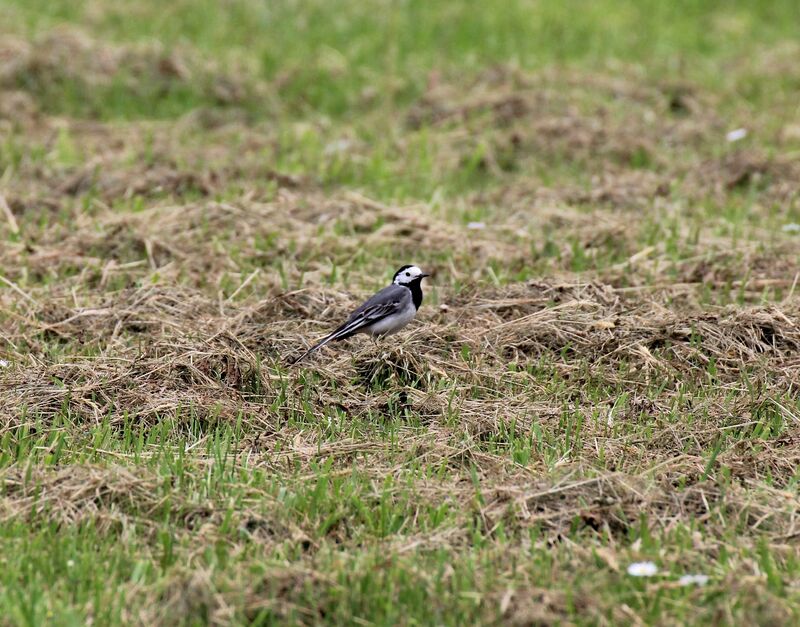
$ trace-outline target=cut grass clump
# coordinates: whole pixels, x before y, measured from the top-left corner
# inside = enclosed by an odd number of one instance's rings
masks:
[[[426,389],[427,374],[425,370],[425,364],[409,351],[404,350],[394,351],[383,351],[379,345],[378,353],[362,361],[357,361],[355,365],[356,371],[364,387],[370,390],[377,391],[406,386],[422,390]],[[391,338],[387,343],[392,342]]]

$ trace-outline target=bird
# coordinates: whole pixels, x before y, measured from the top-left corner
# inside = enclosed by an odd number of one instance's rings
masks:
[[[314,345],[292,363],[296,364],[330,342],[345,339],[359,333],[366,333],[372,336],[374,340],[397,332],[406,326],[415,316],[422,302],[423,296],[421,285],[422,278],[431,276],[414,265],[404,265],[395,272],[392,283],[375,294],[351,313],[345,322]]]

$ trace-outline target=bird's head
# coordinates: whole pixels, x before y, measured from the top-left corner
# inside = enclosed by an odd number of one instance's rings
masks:
[[[396,272],[392,283],[400,285],[408,285],[419,281],[423,278],[429,276],[429,274],[423,272],[419,267],[412,265],[405,265]]]

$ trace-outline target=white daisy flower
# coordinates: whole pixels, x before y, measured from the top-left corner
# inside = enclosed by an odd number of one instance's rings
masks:
[[[747,137],[748,131],[744,128],[739,128],[726,133],[726,140],[731,143],[739,141]]]
[[[688,586],[692,585],[703,586],[707,584],[710,578],[706,575],[700,574],[688,574],[680,577],[679,581],[679,585],[684,586]]]
[[[653,562],[638,562],[628,565],[627,572],[630,576],[639,577],[650,577],[656,575],[658,572],[658,566]]]

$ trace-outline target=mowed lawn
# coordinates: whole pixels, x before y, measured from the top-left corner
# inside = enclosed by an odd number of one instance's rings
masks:
[[[800,41],[800,4],[792,0],[565,1],[213,0],[2,0],[0,18],[0,625],[376,624],[791,625],[800,623]],[[329,346],[298,367],[287,365],[408,262],[432,273],[418,317],[404,332],[375,346],[365,336]]]

